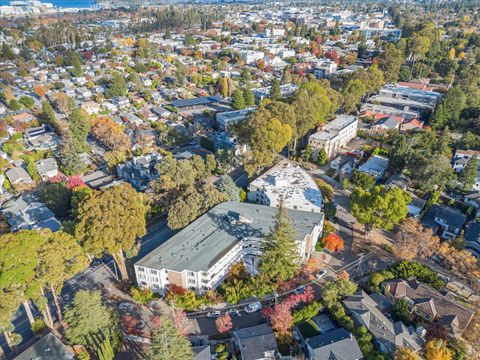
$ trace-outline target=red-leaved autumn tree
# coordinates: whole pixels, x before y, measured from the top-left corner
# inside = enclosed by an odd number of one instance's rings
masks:
[[[344,245],[344,241],[341,237],[334,233],[330,233],[324,238],[323,238],[322,242],[325,247],[332,252],[337,252],[343,250]]]
[[[218,318],[215,321],[217,329],[220,334],[223,334],[229,332],[233,327],[232,319],[228,313],[225,313],[225,314]]]

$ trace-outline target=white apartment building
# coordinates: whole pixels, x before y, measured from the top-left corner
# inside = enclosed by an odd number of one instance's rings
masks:
[[[286,208],[303,211],[320,213],[323,212],[323,199],[321,193],[312,177],[298,165],[293,163],[288,160],[283,160],[256,179],[249,185],[248,200],[253,203],[257,203],[273,207],[277,207],[282,199]]]
[[[134,264],[137,282],[140,287],[147,287],[158,293],[164,293],[173,284],[199,292],[215,288],[221,284],[230,269],[235,263],[243,261],[250,272],[255,273],[258,257],[262,251],[262,241],[269,232],[274,223],[276,208],[247,203],[226,202],[218,205],[177,233],[164,243]],[[296,231],[296,239],[302,262],[309,258],[322,231],[324,218],[323,214],[293,210],[287,210]]]
[[[309,138],[309,144],[311,147],[313,160],[317,160],[319,151],[323,148],[325,151],[329,159],[334,157],[342,147],[346,146],[348,142],[355,138],[357,134],[358,124],[358,118],[350,115],[342,115],[327,124],[324,129],[311,135]]]
[[[259,51],[248,50],[243,52],[242,53],[242,58],[245,62],[247,64],[252,64],[256,62],[261,59],[263,59],[265,55],[263,52]]]

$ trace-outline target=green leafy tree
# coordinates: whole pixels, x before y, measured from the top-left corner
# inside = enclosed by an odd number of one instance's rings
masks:
[[[33,98],[32,98],[29,96],[22,96],[21,98],[20,96],[19,102],[24,106],[29,109],[33,108],[34,104],[35,104]]]
[[[2,45],[2,47],[0,53],[0,58],[8,60],[13,60],[17,57],[16,56],[12,49],[7,43],[3,42]]]
[[[55,114],[53,109],[49,101],[45,99],[42,103],[42,109],[41,118],[44,123],[54,128],[56,128],[57,124],[57,122]]]
[[[219,182],[218,187],[222,193],[224,193],[228,198],[231,201],[239,202],[240,200],[240,188],[236,186],[236,185],[231,176],[227,175],[222,175],[220,178]]]
[[[244,109],[246,106],[244,96],[242,91],[243,90],[237,89],[233,92],[232,101],[232,105],[233,109],[238,110]]]
[[[126,96],[127,94],[127,87],[125,79],[119,72],[114,72],[116,73],[113,73],[107,89],[105,92],[105,96],[110,99],[111,98],[117,96]]]
[[[366,190],[370,189],[375,185],[376,181],[375,177],[367,173],[359,171],[356,169],[354,169],[351,180],[352,184]]]
[[[57,154],[57,158],[59,161],[60,168],[65,174],[70,175],[78,174],[85,169],[85,166],[80,158],[79,153],[77,142],[71,135],[68,131],[63,137]]]
[[[461,183],[462,183],[465,190],[471,190],[473,186],[478,175],[478,161],[476,157],[477,156],[473,156],[467,163],[465,167],[461,172],[459,176],[459,179]]]
[[[409,309],[408,302],[406,299],[399,299],[394,303],[393,308],[393,314],[401,321],[406,324],[409,324],[411,320],[411,314]]]
[[[379,55],[378,60],[380,70],[382,70],[385,75],[385,81],[388,83],[393,83],[397,81],[402,63],[404,62],[402,51],[396,48],[393,43],[389,43],[381,54]]]
[[[317,157],[317,161],[318,165],[322,166],[327,164],[328,162],[328,157],[326,152],[324,148],[321,148],[318,153]]]
[[[41,283],[45,283],[50,290],[56,307],[58,319],[63,320],[62,312],[58,297],[64,282],[86,268],[89,262],[81,247],[71,235],[61,231],[53,232],[45,231],[45,235],[48,240],[42,245],[37,254],[39,261],[36,270],[36,276]]]
[[[124,252],[130,252],[133,248],[137,238],[145,235],[146,231],[144,198],[142,194],[136,192],[130,184],[121,184],[95,193],[84,200],[79,206],[77,212],[77,222],[75,230],[75,235],[81,242],[86,252],[94,256],[99,256],[105,253],[111,254],[119,266],[123,280],[128,280],[128,275],[125,263]]]
[[[190,341],[185,337],[179,333],[170,319],[164,318],[161,323],[159,328],[154,332],[151,341],[151,345],[147,355],[147,360],[169,360],[173,359],[182,360],[192,360],[194,357]]]
[[[78,153],[85,152],[89,148],[86,140],[90,129],[90,125],[86,118],[85,113],[81,110],[77,108],[73,108],[70,112],[67,118],[69,126],[69,130],[68,131],[74,141],[76,149]]]
[[[274,78],[270,89],[270,99],[275,100],[280,100],[282,97],[280,85],[280,81],[276,78]]]
[[[363,82],[359,79],[355,79],[349,81],[343,90],[342,93],[344,101],[344,108],[346,112],[351,112],[355,111],[360,103],[361,99],[366,91],[366,87]]]
[[[67,339],[73,344],[89,346],[92,338],[101,333],[107,333],[116,332],[118,327],[117,318],[113,310],[102,303],[101,293],[98,291],[93,291],[79,290],[75,295],[72,305],[68,308],[65,314],[65,320],[68,325],[66,332]]]
[[[260,260],[260,271],[269,276],[272,280],[277,281],[287,280],[293,277],[295,273],[299,270],[300,264],[300,256],[298,247],[295,241],[295,231],[283,202],[280,202],[275,219],[275,224],[270,234],[266,237],[264,245],[264,252]]]
[[[250,89],[246,89],[245,88],[243,96],[244,94],[245,106],[247,107],[251,107],[255,106],[255,98],[252,90]]]
[[[375,186],[367,191],[359,187],[355,188],[351,197],[351,201],[352,213],[360,223],[364,224],[367,229],[376,228],[381,228],[391,230],[393,226],[401,222],[406,216],[408,211],[407,205],[412,201],[410,195],[397,187],[389,188],[382,186]]]
[[[20,110],[22,107],[20,102],[15,99],[12,99],[8,104],[9,109],[13,110],[14,111]]]

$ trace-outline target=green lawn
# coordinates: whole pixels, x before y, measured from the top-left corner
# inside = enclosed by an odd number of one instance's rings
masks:
[[[313,337],[320,334],[320,331],[317,325],[311,320],[307,320],[307,321],[301,323],[297,326],[299,329],[303,337],[306,339]]]

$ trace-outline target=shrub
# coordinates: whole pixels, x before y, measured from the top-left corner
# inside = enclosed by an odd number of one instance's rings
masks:
[[[149,288],[141,289],[140,288],[132,287],[131,290],[131,294],[134,300],[138,303],[142,305],[146,305],[149,302],[157,298],[156,294]]]
[[[40,319],[36,319],[31,326],[31,328],[32,332],[36,335],[42,334],[46,331],[47,327],[44,321],[45,320],[38,318]]]
[[[322,309],[322,305],[318,302],[317,301],[313,301],[313,302],[298,310],[293,312],[293,322],[296,324],[306,320],[308,320],[312,318],[317,315],[320,310]]]

